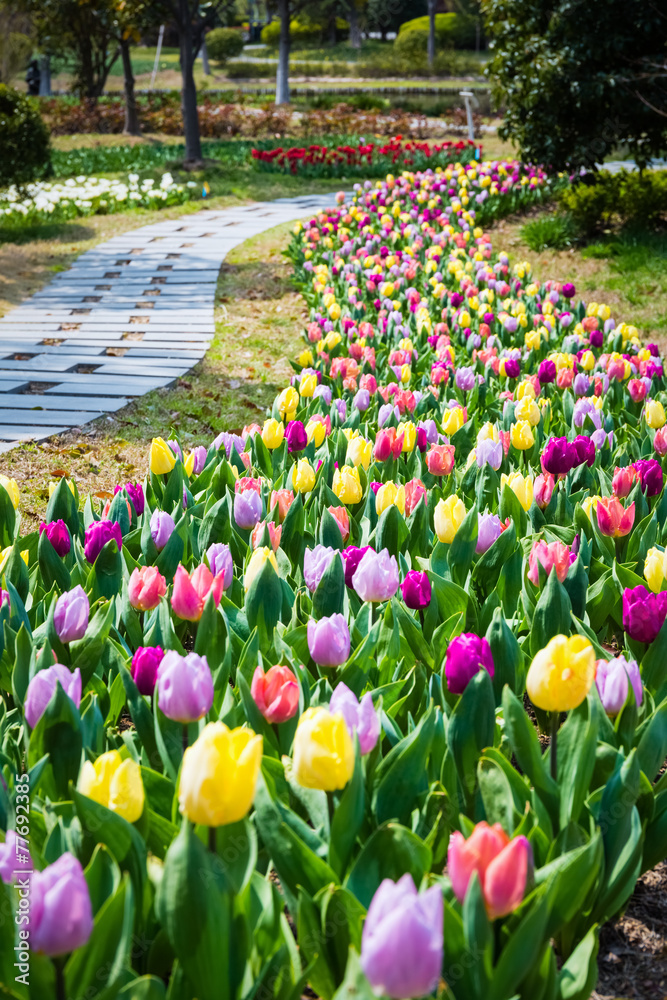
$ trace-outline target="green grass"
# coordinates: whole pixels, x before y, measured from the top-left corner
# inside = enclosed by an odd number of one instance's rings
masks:
[[[548,249],[563,250],[575,244],[577,237],[577,228],[570,216],[559,214],[541,216],[528,222],[521,229],[521,235],[532,251],[539,252]]]
[[[629,229],[591,243],[581,252],[584,259],[605,261],[609,270],[604,280],[604,286],[611,291],[620,291],[631,305],[642,309],[652,302],[656,305],[653,326],[663,336],[667,335],[667,234],[664,230],[652,232],[639,229]]]

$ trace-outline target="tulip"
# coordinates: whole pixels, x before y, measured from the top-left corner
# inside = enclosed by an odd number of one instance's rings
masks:
[[[436,534],[440,542],[451,544],[466,515],[466,510],[463,501],[455,495],[451,495],[445,500],[439,500],[434,512],[434,525]]]
[[[162,550],[167,544],[175,528],[175,523],[171,515],[163,511],[156,509],[151,516],[150,523],[150,528],[151,536],[158,552]]]
[[[651,590],[655,593],[660,592],[667,577],[667,552],[661,550],[656,547],[653,547],[648,550],[644,563],[644,576],[648,583]]]
[[[463,425],[466,419],[466,415],[462,407],[455,406],[444,411],[442,418],[442,427],[445,434],[450,437],[456,433]]]
[[[627,699],[630,684],[632,685],[636,706],[641,706],[643,699],[643,690],[641,677],[638,665],[634,659],[629,661],[623,656],[618,656],[609,661],[603,659],[597,660],[596,684],[601,702],[605,711],[609,716],[614,717],[619,714]]]
[[[406,497],[405,488],[402,484],[398,485],[392,482],[388,482],[380,486],[376,494],[376,512],[379,516],[390,506],[396,506],[401,514],[405,514]]]
[[[413,451],[417,442],[417,430],[413,422],[409,421],[404,423],[400,423],[396,431],[396,443],[402,438],[402,452],[408,453]]]
[[[632,529],[635,517],[635,505],[634,501],[626,510],[618,499],[605,497],[598,500],[596,507],[596,512],[599,530],[603,535],[616,538],[626,536]]]
[[[336,469],[333,476],[332,489],[337,498],[346,504],[357,504],[362,498],[363,494],[359,472],[358,468],[353,468],[344,464],[343,468]]]
[[[533,483],[530,476],[523,476],[520,472],[516,471],[509,475],[501,474],[501,490],[506,484],[514,492],[524,510],[528,511],[533,501]]]
[[[72,671],[62,664],[56,663],[49,667],[38,671],[29,682],[24,703],[24,711],[26,720],[31,729],[34,729],[46,710],[59,684],[78,710],[81,701],[82,683],[79,667]]]
[[[307,398],[312,397],[318,384],[317,374],[311,374],[304,374],[301,379],[299,387],[299,392],[302,397]]]
[[[291,505],[295,498],[293,490],[283,489],[271,492],[269,503],[269,511],[273,511],[274,507],[278,507],[278,519],[281,524],[283,522]]]
[[[613,494],[621,500],[628,496],[636,482],[640,481],[640,477],[638,472],[634,465],[621,468],[616,467],[613,474],[612,483]]]
[[[14,508],[17,509],[19,505],[20,499],[19,489],[16,479],[7,477],[1,474],[0,475],[0,485],[4,488],[7,493]]]
[[[182,656],[170,649],[164,656],[159,666],[157,675],[158,695],[158,705],[163,714],[173,720],[184,724],[196,721],[205,716],[211,707],[214,694],[213,681],[206,657],[192,653]]]
[[[206,601],[209,593],[213,594],[215,607],[219,605],[224,587],[224,576],[222,572],[215,576],[203,562],[189,574],[181,564],[177,567],[174,579],[171,603],[172,609],[179,618],[193,622],[201,619]]]
[[[308,460],[304,458],[300,460],[293,466],[291,479],[294,490],[304,494],[312,491],[315,485],[316,479],[316,474]]]
[[[71,540],[69,531],[64,521],[61,519],[48,523],[44,522],[40,523],[39,530],[40,537],[45,532],[48,539],[56,552],[61,558],[65,556],[70,552],[71,546]]]
[[[509,524],[503,525],[500,519],[497,515],[489,513],[478,514],[478,535],[475,552],[479,555],[487,551]]]
[[[622,606],[623,611],[622,618],[624,631],[634,640],[645,643],[650,643],[654,641],[661,629],[667,615],[667,590],[659,593],[650,593],[642,584],[634,588],[626,588],[623,593]]]
[[[346,662],[349,657],[351,644],[349,628],[343,614],[337,613],[328,617],[322,617],[318,622],[311,618],[307,624],[307,639],[309,651],[312,659],[319,667],[337,667]]]
[[[33,870],[34,866],[29,852],[23,839],[18,837],[13,829],[8,829],[5,834],[5,841],[0,846],[0,879],[4,884],[9,885],[15,882],[17,870],[19,866],[27,871]]]
[[[477,445],[475,458],[477,466],[481,469],[488,463],[496,472],[499,469],[503,459],[503,446],[501,440],[495,441],[487,439],[481,442]]]
[[[80,773],[78,788],[81,793],[116,813],[130,823],[136,822],[143,813],[145,797],[140,767],[131,757],[122,758],[119,750],[112,750],[99,756],[95,762],[85,761]]]
[[[574,468],[585,463],[590,467],[594,466],[595,458],[595,445],[591,438],[584,435],[578,435],[571,444],[576,458]]]
[[[378,553],[369,548],[360,561],[352,579],[352,586],[362,601],[375,602],[380,602],[391,599],[398,589],[399,583],[398,565],[395,557],[390,555],[387,548]]]
[[[285,433],[285,429],[283,424],[274,418],[269,418],[264,423],[261,435],[262,441],[269,450],[277,449],[282,444]]]
[[[262,514],[262,500],[259,494],[250,488],[242,492],[236,492],[234,498],[234,518],[237,526],[245,530],[249,530],[255,527],[261,518]]]
[[[298,679],[289,667],[282,665],[274,665],[265,673],[262,667],[258,665],[255,670],[251,686],[251,694],[262,716],[270,723],[282,723],[289,720],[296,714],[299,704],[300,688]]]
[[[653,443],[654,448],[657,454],[663,457],[667,454],[667,428],[664,427],[656,431]]]
[[[346,455],[346,462],[351,461],[354,466],[362,466],[366,472],[369,467],[372,455],[372,442],[368,441],[361,437],[357,436],[350,439],[348,443]]]
[[[593,647],[589,640],[579,635],[568,637],[557,634],[533,659],[527,675],[526,685],[528,694],[534,705],[546,711],[557,713],[576,708],[586,697],[595,679],[596,661]]]
[[[162,597],[167,593],[167,587],[166,580],[155,566],[135,567],[130,577],[128,585],[128,597],[130,605],[137,610],[142,611],[152,610],[158,606]]]
[[[244,476],[236,480],[235,485],[235,494],[239,493],[243,493],[247,491],[254,491],[257,495],[261,497],[262,487],[262,483],[260,478],[256,478],[249,476]]]
[[[211,571],[215,577],[222,576],[223,584],[223,590],[227,590],[233,581],[233,561],[229,545],[222,543],[215,543],[210,545],[206,552],[206,558]]]
[[[254,527],[251,534],[251,546],[253,549],[257,548],[261,540],[264,536],[264,530],[268,531],[271,546],[274,552],[279,548],[282,534],[282,525],[276,525],[271,522],[260,521]]]
[[[279,570],[275,555],[272,548],[264,546],[255,549],[247,565],[244,576],[244,587],[246,594],[255,579],[267,561],[271,564],[276,575],[279,575]]]
[[[88,627],[90,607],[88,598],[82,586],[78,585],[71,590],[61,595],[56,602],[53,621],[56,634],[62,643],[68,643],[72,641],[82,639]]]
[[[511,442],[513,446],[519,450],[526,450],[534,445],[534,437],[530,423],[525,420],[520,420],[511,426]]]
[[[306,431],[302,422],[295,420],[291,420],[287,425],[285,429],[285,438],[287,442],[287,447],[288,453],[300,452],[305,449],[308,443],[308,439]]]
[[[122,537],[121,528],[119,523],[106,520],[93,522],[85,531],[84,550],[85,557],[89,563],[93,564],[106,544],[112,540],[116,542],[119,552],[122,547]]]
[[[483,820],[476,825],[469,838],[465,839],[461,832],[455,830],[450,839],[447,861],[447,870],[455,896],[463,904],[473,874],[477,874],[489,920],[495,920],[516,910],[523,899],[533,864],[531,845],[524,835],[510,839],[498,822],[491,827]]]
[[[353,743],[342,713],[331,714],[325,707],[307,708],[299,719],[293,743],[293,776],[300,786],[332,792],[344,788],[354,772],[355,756]]]
[[[149,465],[151,473],[158,475],[170,473],[176,464],[176,458],[173,451],[161,437],[153,439],[151,443]]]
[[[445,663],[445,677],[448,689],[452,694],[462,694],[470,681],[480,669],[485,669],[493,679],[494,673],[494,663],[490,647],[486,638],[480,637],[473,633],[464,633],[452,639],[447,648]]]
[[[553,475],[547,472],[539,475],[535,478],[534,487],[534,500],[538,507],[543,510],[548,506],[551,500],[555,486],[555,481]]]
[[[165,654],[160,646],[150,647],[138,647],[132,658],[131,665],[131,675],[140,693],[152,698],[157,678],[158,669]]]
[[[634,464],[640,479],[642,491],[648,496],[657,496],[662,492],[663,486],[663,471],[659,463],[654,459],[642,459],[635,462]]]
[[[411,875],[407,873],[396,882],[384,878],[373,896],[363,928],[361,951],[361,967],[375,994],[398,1000],[406,1000],[431,994],[436,988],[440,980],[444,949],[443,928],[443,901],[441,889],[437,884],[418,894]]]
[[[339,553],[333,548],[322,545],[316,545],[313,549],[307,548],[304,553],[304,580],[309,591],[313,593],[317,588],[329,566],[335,557],[339,556]]]
[[[356,734],[359,740],[361,754],[365,755],[374,749],[379,737],[381,729],[379,716],[374,707],[371,693],[367,692],[360,701],[344,683],[340,682],[336,687],[329,706],[329,713],[334,714],[338,713],[342,714],[351,737]]]
[[[352,587],[352,579],[361,560],[370,546],[365,546],[360,548],[355,546],[348,546],[342,553],[345,572],[345,581],[347,587]]]
[[[558,541],[549,543],[540,540],[533,544],[529,558],[528,578],[535,586],[539,586],[539,568],[542,567],[548,577],[552,569],[555,569],[557,577],[560,583],[564,582],[571,564],[575,558],[568,546]]]
[[[184,467],[188,477],[197,476],[202,472],[205,466],[207,458],[207,449],[202,446],[197,446],[187,456],[184,462]]]
[[[455,446],[451,445],[433,445],[426,454],[426,462],[428,471],[433,475],[438,476],[448,475],[452,472],[454,465]]]
[[[405,484],[405,515],[410,516],[423,496],[425,506],[429,503],[426,489],[423,483],[420,479],[413,479]]]
[[[347,510],[344,506],[334,506],[332,505],[327,508],[329,512],[335,519],[340,529],[343,542],[346,542],[350,534],[350,527],[349,514]]]
[[[373,453],[375,460],[382,463],[391,457],[398,458],[402,452],[403,444],[403,435],[397,435],[395,427],[380,429],[376,435]]]
[[[526,394],[519,399],[515,406],[515,419],[520,422],[526,421],[532,428],[536,426],[540,423],[541,414],[540,409],[532,397]],[[530,383],[523,383],[524,385]]]
[[[177,459],[183,461],[183,456],[181,447],[177,440],[170,439],[166,442],[168,446]]]
[[[556,379],[557,372],[555,363],[551,360],[547,359],[541,362],[538,368],[538,379],[542,385],[553,383]]]
[[[295,387],[289,386],[280,393],[277,400],[277,406],[282,418],[289,420],[294,419],[299,403],[299,395]]]
[[[647,426],[653,429],[657,430],[663,427],[667,420],[663,404],[657,400],[648,400],[645,405],[644,412],[644,416]]]
[[[542,456],[542,466],[545,471],[555,476],[566,474],[575,466],[576,454],[566,437],[553,437],[548,440]]]
[[[89,890],[81,863],[70,852],[65,852],[52,864],[41,871],[34,871],[30,879],[30,899],[28,932],[30,948],[33,953],[41,952],[49,957],[64,955],[87,944],[93,930],[93,916]]]
[[[245,727],[230,730],[222,721],[215,721],[206,725],[193,745],[184,750],[179,786],[179,810],[191,823],[214,827],[240,822],[249,812],[254,797],[261,764],[263,738]]]
[[[432,591],[431,584],[427,573],[414,570],[409,570],[401,585],[401,589],[404,601],[407,606],[414,610],[422,610],[430,604]]]
[[[314,441],[316,449],[321,446],[325,438],[331,431],[331,426],[330,417],[323,418],[317,414],[310,419],[306,425],[306,431],[308,443]]]

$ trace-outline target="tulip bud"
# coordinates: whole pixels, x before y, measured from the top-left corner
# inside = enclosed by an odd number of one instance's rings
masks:
[[[346,542],[350,534],[350,528],[349,515],[347,509],[343,506],[334,506],[332,505],[327,508],[337,522],[341,532],[343,542]]]
[[[230,730],[221,720],[206,725],[193,745],[184,750],[179,786],[179,809],[192,823],[215,827],[238,822],[246,816],[252,805],[260,769],[262,754],[262,738],[246,727]]]
[[[90,606],[88,598],[82,586],[78,585],[71,590],[61,595],[57,600],[54,613],[54,627],[59,640],[63,643],[68,643],[72,641],[81,639],[85,634],[89,621]]]
[[[191,621],[197,621],[201,619],[206,601],[210,592],[213,594],[215,606],[219,605],[224,587],[224,577],[222,573],[214,576],[208,567],[202,563],[189,574],[181,564],[177,567],[174,579],[171,602],[172,609],[179,618]]]
[[[618,656],[609,661],[603,659],[597,660],[596,684],[602,705],[609,716],[614,717],[619,714],[627,699],[630,684],[632,685],[636,706],[640,707],[643,700],[643,690],[641,677],[638,665],[635,660],[628,660],[623,656]]]
[[[436,535],[441,543],[451,543],[454,538],[466,515],[465,505],[461,499],[453,494],[444,499],[439,501],[434,512],[434,524]]]
[[[634,500],[626,510],[617,498],[599,498],[596,507],[596,513],[600,532],[604,535],[611,537],[623,537],[631,531],[635,520],[635,505]]]
[[[448,690],[455,694],[462,694],[470,681],[480,669],[485,669],[493,679],[495,670],[493,658],[488,641],[484,637],[480,637],[473,633],[464,633],[451,640],[447,648],[445,662],[445,677]]]
[[[324,616],[318,622],[311,618],[307,624],[307,637],[309,652],[314,662],[320,667],[337,667],[346,662],[349,657],[351,644],[349,628],[343,614],[337,613],[331,616]]]
[[[121,528],[119,523],[106,520],[93,522],[85,531],[84,550],[85,557],[89,563],[93,564],[106,544],[112,540],[116,542],[119,552],[122,547],[122,537]]]
[[[633,639],[639,642],[650,643],[656,639],[661,629],[667,615],[667,590],[659,593],[650,593],[642,584],[634,588],[626,588],[623,593],[622,604],[622,619],[624,631]]]
[[[222,582],[223,590],[227,590],[233,581],[233,561],[229,545],[222,543],[215,543],[210,545],[206,552],[206,558],[211,571],[215,577],[222,576]]]
[[[527,577],[535,586],[539,586],[539,571],[540,565],[547,576],[554,568],[559,582],[563,583],[567,575],[569,568],[575,557],[568,546],[559,541],[548,543],[541,539],[532,546],[529,558],[529,568]]]
[[[294,739],[293,750],[293,774],[297,782],[304,787],[328,791],[343,789],[354,772],[355,757],[353,744],[342,713],[332,714],[323,707],[307,709],[300,717]]]
[[[137,610],[142,611],[152,610],[158,606],[162,597],[166,594],[167,588],[166,580],[155,566],[144,566],[133,569],[128,585],[128,597],[130,605]]]
[[[150,451],[149,465],[151,473],[156,475],[167,474],[172,471],[176,463],[176,458],[173,451],[161,437],[152,439]]]
[[[358,469],[345,465],[340,468],[335,470],[332,485],[332,490],[339,500],[346,504],[356,504],[362,499],[363,493]]]
[[[595,679],[596,661],[593,647],[589,640],[579,635],[568,637],[558,634],[534,657],[528,672],[526,683],[527,692],[533,704],[545,711],[554,712],[561,712],[576,708],[586,697]]]
[[[555,486],[555,481],[553,475],[547,472],[537,476],[534,483],[534,500],[538,507],[543,510],[548,506],[551,500]]]
[[[316,590],[321,580],[328,568],[334,558],[340,557],[338,551],[332,548],[322,545],[317,545],[312,549],[306,548],[304,555],[304,580],[309,591],[312,593]]]
[[[398,565],[395,557],[390,555],[387,548],[378,553],[369,548],[360,561],[352,579],[352,584],[361,601],[380,602],[391,599],[397,591],[399,584],[399,578]]]
[[[273,666],[265,673],[261,666],[257,666],[254,673],[251,686],[251,694],[260,712],[269,724],[282,723],[289,720],[296,714],[299,704],[300,689],[298,680],[290,668],[282,665]]]
[[[206,657],[191,653],[184,657],[171,650],[166,653],[159,666],[157,675],[158,693],[158,706],[166,717],[183,724],[196,721],[206,715],[212,705],[214,693],[213,681]]]
[[[157,678],[158,668],[165,654],[160,646],[153,647],[139,647],[133,655],[131,663],[131,675],[140,693],[152,698]]]
[[[274,418],[270,418],[265,421],[261,434],[262,440],[269,450],[273,450],[279,447],[282,443],[285,433],[285,429],[283,424]]]
[[[71,546],[71,540],[68,528],[63,520],[61,519],[48,523],[44,522],[40,523],[39,530],[40,537],[45,532],[49,541],[58,555],[62,558],[70,552]]]
[[[89,759],[85,761],[81,770],[78,787],[82,794],[103,805],[123,818],[130,823],[136,822],[143,812],[145,797],[140,767],[131,757],[123,758],[118,750],[112,750],[103,754],[93,763]]]
[[[430,604],[432,591],[430,581],[427,573],[413,570],[409,570],[401,586],[402,595],[406,605],[413,610],[422,610]]]
[[[294,490],[303,493],[311,492],[315,486],[316,476],[315,472],[307,459],[303,458],[293,466],[291,479]]]
[[[73,672],[63,664],[55,663],[50,667],[38,671],[28,684],[24,706],[25,717],[31,729],[34,729],[46,710],[59,683],[65,693],[78,709],[81,700],[82,686],[81,674],[77,667]]]
[[[28,927],[30,948],[33,953],[41,952],[49,957],[63,955],[86,945],[93,931],[93,918],[90,894],[81,863],[70,852],[65,852],[53,863],[41,871],[34,871],[30,879],[30,894],[31,902]]]
[[[282,524],[291,505],[295,498],[294,491],[286,489],[280,489],[271,493],[269,503],[269,511],[272,511],[277,505],[278,509],[278,521]]]
[[[175,523],[171,515],[165,512],[156,509],[151,516],[150,523],[150,528],[151,536],[158,552],[163,550],[175,529]]]
[[[397,486],[394,482],[388,482],[380,486],[376,494],[376,512],[379,516],[389,507],[393,505],[396,506],[401,514],[405,513],[406,496],[403,484]]]
[[[360,702],[354,694],[343,682],[339,682],[335,689],[329,705],[329,712],[334,715],[338,713],[342,714],[351,737],[356,734],[359,740],[361,754],[365,755],[375,748],[381,731],[380,719],[374,707],[371,693],[367,691]]]
[[[437,476],[450,475],[454,467],[455,446],[451,445],[433,445],[426,454],[426,462],[428,471],[433,475]]]
[[[455,896],[463,904],[473,874],[477,874],[489,919],[494,920],[513,912],[522,902],[533,866],[532,851],[529,841],[523,835],[510,840],[498,822],[491,827],[484,820],[476,825],[468,840],[457,830],[451,835],[447,860],[447,870]]]
[[[274,552],[271,548],[264,546],[255,549],[246,568],[244,576],[244,587],[246,594],[252,583],[261,570],[265,562],[269,561],[276,575],[279,575],[279,569]]]
[[[234,518],[237,526],[245,530],[251,530],[259,521],[262,514],[262,501],[260,495],[253,490],[249,489],[242,492],[236,492],[234,498]]]

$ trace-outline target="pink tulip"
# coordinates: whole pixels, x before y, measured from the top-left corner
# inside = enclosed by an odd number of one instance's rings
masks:
[[[251,687],[251,694],[260,712],[269,723],[282,723],[292,718],[298,710],[300,689],[298,681],[296,677],[289,667],[282,665],[274,665],[265,674],[262,666],[257,666],[253,676]]]
[[[224,572],[214,576],[205,564],[201,564],[189,575],[182,565],[178,566],[175,575],[171,602],[173,611],[179,618],[191,621],[199,621],[203,613],[205,603],[210,591],[213,595],[216,607],[220,602],[224,588]]]
[[[524,895],[529,875],[532,870],[532,850],[527,838],[522,835],[511,840],[497,822],[491,827],[484,820],[476,825],[470,837],[466,840],[458,830],[451,835],[448,852],[447,869],[454,893],[459,901],[463,903],[472,875],[477,872],[488,916],[491,921],[510,913],[520,905]]]
[[[427,491],[423,483],[420,479],[413,479],[405,484],[405,513],[408,517],[418,504],[420,500],[423,496],[425,505],[429,504],[428,503]]]
[[[667,426],[665,426],[656,431],[653,444],[655,452],[661,456],[667,455]]]
[[[628,383],[628,390],[633,402],[642,402],[646,396],[647,392],[647,384],[641,379],[630,379]]]
[[[622,499],[628,496],[636,482],[640,481],[640,475],[633,465],[621,468],[617,467],[615,468],[612,481],[613,492],[617,498]]]
[[[599,530],[603,535],[613,537],[624,537],[632,530],[635,518],[635,505],[634,501],[626,510],[617,498],[601,498],[597,503],[596,511]]]
[[[146,611],[151,610],[158,606],[160,600],[166,593],[167,589],[166,580],[155,566],[145,566],[135,568],[132,573],[128,585],[128,595],[131,606],[140,611]]]
[[[451,445],[433,445],[426,455],[426,462],[428,470],[432,475],[439,476],[450,475],[454,467],[455,446]]]
[[[555,569],[559,582],[563,584],[572,561],[571,551],[569,547],[563,543],[558,541],[550,543],[540,540],[533,545],[529,558],[529,565],[528,578],[535,586],[539,586],[539,568],[542,567],[548,577],[552,569]]]
[[[551,500],[555,486],[555,481],[554,476],[550,473],[542,473],[536,477],[534,484],[534,499],[537,505],[541,509],[545,509],[549,504]]]

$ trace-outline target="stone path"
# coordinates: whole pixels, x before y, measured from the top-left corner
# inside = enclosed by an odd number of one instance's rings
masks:
[[[205,210],[176,219],[155,223],[115,237],[80,255],[72,267],[0,320],[0,453],[25,440],[45,438],[124,407],[130,399],[169,385],[202,359],[214,336],[214,300],[219,268],[230,250],[255,235],[333,204],[334,194],[297,197],[218,210]]]

